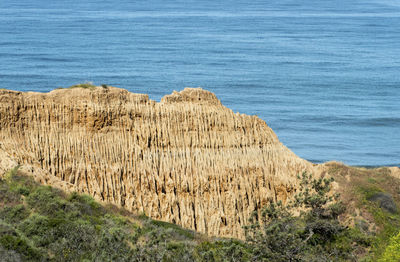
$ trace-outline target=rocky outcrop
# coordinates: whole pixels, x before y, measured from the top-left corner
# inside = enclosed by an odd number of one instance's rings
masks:
[[[390,172],[391,170],[391,175],[396,178],[400,179],[400,168],[398,167],[389,167]]]
[[[150,217],[170,222],[211,235],[231,237],[243,237],[242,227],[247,221],[252,212],[270,201],[285,200],[296,189],[296,175],[305,170],[313,170],[312,164],[298,157],[279,142],[278,138],[265,122],[257,117],[235,113],[221,104],[214,94],[205,90],[190,88],[166,96],[158,103],[149,99],[147,95],[137,94],[113,87],[97,87],[92,89],[79,88],[55,90],[49,93],[28,93],[0,90],[0,153],[19,164],[34,175],[36,169],[44,183],[58,183],[63,187],[87,193],[99,200],[110,202],[135,212],[143,212]]]

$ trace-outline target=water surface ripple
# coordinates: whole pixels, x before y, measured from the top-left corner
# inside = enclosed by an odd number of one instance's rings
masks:
[[[46,92],[60,86],[69,86],[80,82],[91,81],[97,84],[104,83],[125,88],[133,92],[148,93],[152,99],[158,100],[164,95],[187,86],[201,86],[216,93],[224,104],[235,111],[259,115],[276,132],[282,142],[300,156],[315,162],[338,160],[353,165],[400,165],[400,4],[399,0],[301,1],[288,0],[274,1],[127,1],[79,0],[61,1],[27,0],[1,0],[0,8],[0,88]]]

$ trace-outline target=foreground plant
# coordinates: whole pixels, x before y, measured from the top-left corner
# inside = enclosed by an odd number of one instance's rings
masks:
[[[148,262],[159,261],[248,261],[251,254],[242,241],[234,240],[214,240],[203,237],[194,232],[169,223],[152,220],[144,215],[136,216],[114,207],[104,207],[89,196],[76,193],[67,194],[49,186],[43,186],[36,183],[30,178],[19,174],[17,167],[0,179],[0,262],[38,261],[94,261],[127,261]]]
[[[351,243],[353,240],[351,234],[352,230],[340,224],[338,217],[344,213],[345,209],[343,205],[338,199],[339,195],[333,195],[331,192],[333,179],[322,177],[317,179],[313,178],[311,174],[303,173],[299,178],[301,182],[299,192],[294,196],[294,200],[284,206],[282,202],[272,202],[259,213],[255,213],[250,221],[250,225],[245,227],[246,239],[254,253],[254,259],[258,261],[325,261],[356,260],[352,255],[353,248]],[[301,210],[299,215],[295,215],[298,210]]]

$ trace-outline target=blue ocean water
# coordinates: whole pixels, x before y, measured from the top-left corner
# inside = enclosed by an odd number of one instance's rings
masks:
[[[122,87],[134,92],[149,94],[152,99],[158,100],[164,95],[188,86],[200,86],[215,93],[227,107],[239,112],[258,115],[276,132],[281,141],[301,157],[316,162],[338,160],[351,165],[400,165],[400,0],[352,0],[312,1],[308,0],[236,1],[128,1],[82,0],[56,1],[34,0],[0,0],[0,88],[46,92],[60,86],[65,87],[85,81]]]

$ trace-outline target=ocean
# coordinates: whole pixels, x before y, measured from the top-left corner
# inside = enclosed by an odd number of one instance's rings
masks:
[[[99,85],[106,84],[127,89],[132,92],[149,94],[150,98],[159,101],[162,96],[185,87],[202,87],[215,93],[223,104],[234,111],[259,116],[275,131],[282,142],[299,156],[316,163],[335,160],[351,165],[373,166],[400,164],[400,0],[352,0],[312,1],[308,0],[252,1],[128,1],[82,0],[58,1],[32,0],[0,0],[0,88],[27,91],[46,92],[56,88],[89,81]]]

